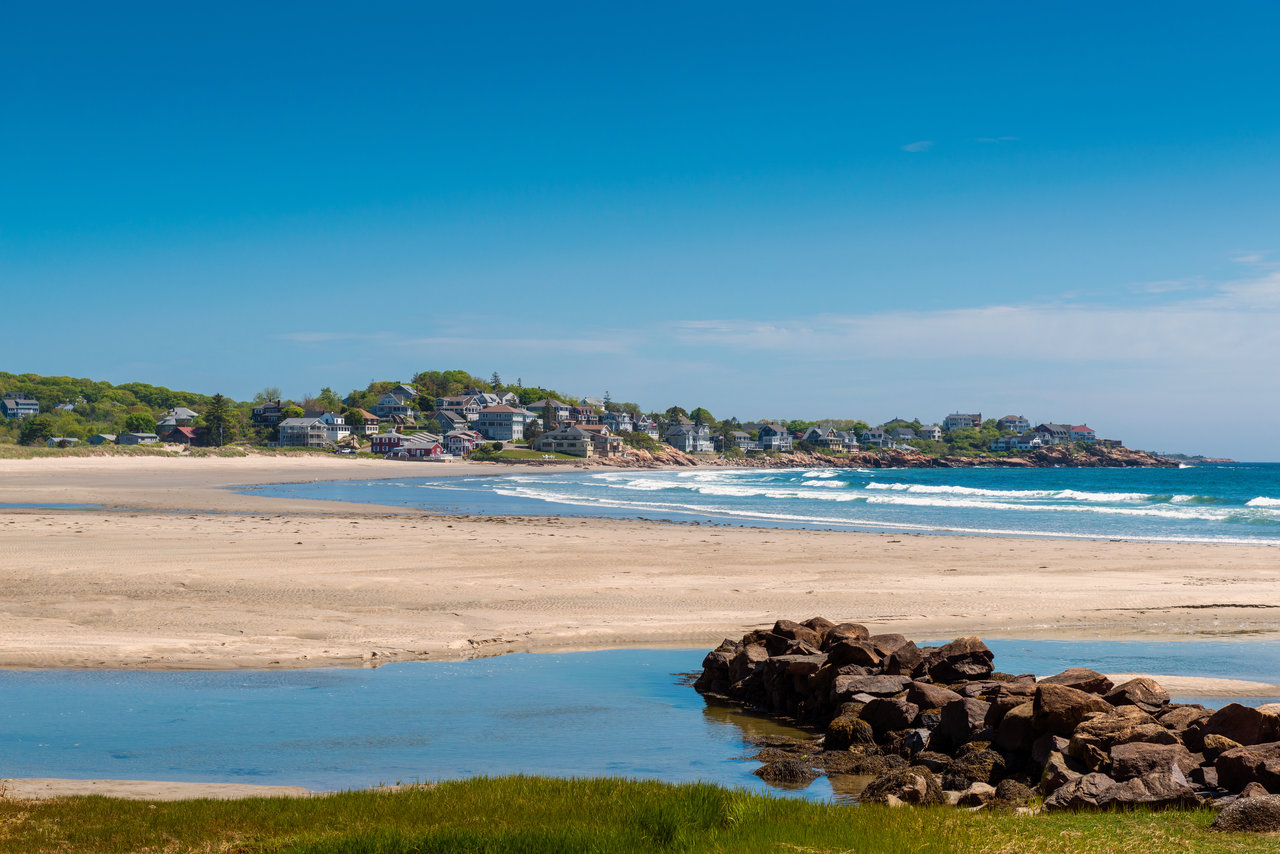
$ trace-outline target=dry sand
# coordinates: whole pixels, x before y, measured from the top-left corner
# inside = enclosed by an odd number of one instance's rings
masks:
[[[922,639],[966,635],[1074,639],[1121,638],[1171,639],[1275,637],[1280,599],[1280,552],[1277,548],[752,529],[587,519],[446,517],[374,506],[236,495],[229,487],[241,484],[508,472],[512,468],[480,464],[432,465],[330,457],[261,457],[242,458],[51,458],[0,461],[0,503],[89,503],[118,509],[107,511],[0,510],[0,667],[232,668],[340,665],[544,650],[653,645],[704,647],[775,620],[820,614]],[[6,781],[9,794],[34,797],[89,792],[141,798],[302,794],[306,790],[118,781],[26,781]],[[1159,676],[1177,693],[1275,695],[1277,685]]]

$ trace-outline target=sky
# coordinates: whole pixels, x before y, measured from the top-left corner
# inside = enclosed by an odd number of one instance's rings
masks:
[[[1280,6],[1272,2],[978,2],[966,3],[423,3],[14,4],[0,29],[0,296],[0,370],[149,383],[245,400],[269,385],[292,397],[448,368],[639,404],[647,410],[703,406],[719,418],[918,418],[931,423],[954,411],[1082,424],[1143,449],[1274,461],[1280,405],[1280,75],[1273,56]]]

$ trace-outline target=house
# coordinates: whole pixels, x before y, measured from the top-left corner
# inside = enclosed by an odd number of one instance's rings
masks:
[[[551,420],[558,424],[570,421],[572,406],[557,400],[544,399],[524,406],[526,410],[536,413],[543,423],[544,428],[549,425],[547,407],[551,407]]]
[[[405,402],[411,403],[417,400],[420,394],[417,389],[407,384],[401,383],[389,392]]]
[[[1021,437],[1016,435],[1010,436],[1001,436],[991,442],[989,448],[993,451],[1007,451],[1015,449],[1018,441]]]
[[[1013,432],[1021,434],[1029,430],[1031,426],[1029,420],[1020,415],[1007,415],[997,420],[997,427],[1002,432]]]
[[[504,405],[493,405],[480,410],[473,424],[474,429],[489,441],[519,441],[523,439],[525,424],[535,416],[526,410]]]
[[[70,447],[80,443],[81,439],[70,437],[52,437],[47,440],[47,446],[53,448],[61,448]]]
[[[520,406],[518,396],[512,392],[506,391],[481,392],[480,390],[474,387],[470,387],[465,390],[465,395],[478,398],[483,398],[485,405],[504,405],[516,407]]]
[[[449,409],[441,409],[427,415],[426,419],[429,423],[433,422],[438,426],[441,434],[445,435],[453,431],[470,429],[471,422],[466,415]]]
[[[167,443],[190,445],[194,443],[196,436],[196,432],[195,428],[188,426],[179,426],[171,428],[168,432],[163,434],[163,441]]]
[[[961,429],[974,428],[980,428],[982,424],[982,418],[981,413],[973,413],[969,414],[961,413],[952,413],[944,418],[942,427],[945,431],[950,432]]]
[[[902,427],[893,429],[891,436],[895,443],[913,441],[918,438],[913,429]]]
[[[129,445],[152,444],[159,443],[160,439],[158,435],[154,433],[124,433],[118,435],[117,442],[120,445]]]
[[[277,445],[281,447],[322,447],[329,442],[328,433],[329,425],[318,416],[305,416],[293,418],[287,418],[280,421],[278,425],[278,436]]]
[[[440,436],[425,432],[405,436],[398,447],[385,455],[389,459],[414,460],[437,460],[445,458],[448,454]]]
[[[932,441],[941,441],[942,435],[942,429],[936,424],[922,426],[917,432],[920,439]]]
[[[621,438],[612,434],[606,426],[597,424],[596,425],[578,424],[577,427],[590,435],[593,443],[594,456],[607,458],[612,457],[620,457],[624,455],[623,442]]]
[[[582,400],[583,404],[587,406],[602,410],[606,408],[606,401],[604,398],[590,397],[584,397]]]
[[[416,395],[412,397],[397,395],[394,390],[380,396],[372,411],[380,419],[397,421],[395,423],[413,423],[417,416],[417,411],[409,404],[416,399]],[[402,386],[397,388],[406,388]]]
[[[1036,431],[1029,431],[1014,438],[1014,447],[1018,450],[1030,450],[1054,444],[1053,437],[1048,433]]]
[[[654,440],[658,440],[660,435],[659,424],[647,415],[641,415],[635,423],[635,431],[644,433]]]
[[[88,439],[88,443],[91,445],[98,446],[104,444],[114,444],[117,438],[115,434],[109,434],[101,433],[93,436]]]
[[[728,447],[743,451],[751,451],[758,450],[758,444],[751,438],[748,432],[740,431],[731,431],[727,434],[728,440]],[[715,449],[722,452],[726,449],[725,435],[717,435],[715,438]]]
[[[447,453],[453,456],[460,457],[473,451],[481,444],[482,437],[480,433],[470,430],[454,430],[444,435],[443,442]]]
[[[59,411],[66,412],[73,412],[76,404],[71,402],[64,402],[56,405],[54,408]]]
[[[344,417],[333,412],[327,411],[317,417],[326,425],[326,438],[328,442],[334,443],[350,435],[352,431],[352,427],[346,424]]]
[[[687,453],[710,453],[714,451],[709,428],[703,424],[691,424],[675,423],[665,432],[664,441],[676,448]]]
[[[844,441],[832,427],[815,426],[809,428],[803,435],[801,440],[811,445],[836,450],[842,450],[844,446]]]
[[[13,419],[18,419],[39,414],[40,410],[38,402],[23,392],[7,392],[0,401],[0,405],[6,418]]]
[[[1034,428],[1036,432],[1049,435],[1051,440],[1050,444],[1056,444],[1071,442],[1071,425],[1052,423],[1043,423]]]
[[[350,425],[353,433],[367,436],[372,435],[377,433],[381,422],[379,418],[374,414],[363,409],[355,409],[354,412],[358,413],[363,419],[363,425],[358,426],[354,424]]]
[[[496,405],[496,398],[493,402],[485,398],[489,396],[465,395],[461,396],[450,396],[435,398],[436,411],[448,411],[461,415],[471,421],[475,419],[483,408],[490,405]]]
[[[766,423],[759,426],[757,443],[760,449],[765,451],[788,452],[792,451],[794,443],[791,434],[781,425],[774,423]]]
[[[882,426],[869,428],[861,435],[860,440],[863,445],[875,447],[886,447],[891,444],[891,440]]]
[[[164,417],[173,419],[175,426],[190,426],[193,421],[198,417],[198,413],[188,408],[179,406],[169,409]]]
[[[268,401],[253,408],[250,419],[257,424],[267,426],[277,425],[283,417],[283,409],[292,404],[284,403],[279,399],[272,401]]]
[[[606,412],[601,418],[600,423],[608,427],[613,433],[628,432],[635,432],[635,424],[630,413],[620,411],[618,412]]]
[[[371,443],[371,451],[376,454],[385,456],[400,447],[406,437],[402,434],[394,431],[376,434],[370,437]]]
[[[857,450],[859,446],[856,434],[851,430],[846,432],[836,432],[836,436],[841,440],[841,447],[845,450]]]
[[[1074,442],[1095,443],[1097,438],[1095,431],[1086,425],[1077,425],[1070,428],[1070,440]]]
[[[533,450],[545,453],[558,453],[581,457],[593,457],[595,452],[591,434],[576,425],[566,424],[544,433],[533,442]]]
[[[596,425],[600,423],[600,417],[598,412],[590,406],[574,406],[570,408],[570,419],[579,424]]]

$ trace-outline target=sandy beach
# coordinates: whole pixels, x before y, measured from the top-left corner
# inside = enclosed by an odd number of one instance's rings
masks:
[[[922,638],[966,635],[1051,638],[1245,638],[1274,633],[1280,600],[1279,552],[1271,547],[771,530],[553,517],[504,518],[446,517],[373,506],[237,495],[230,487],[241,484],[509,471],[487,464],[429,465],[335,458],[262,456],[245,458],[85,458],[0,461],[0,502],[76,502],[119,508],[88,511],[9,509],[0,512],[0,545],[11,558],[0,570],[0,666],[171,668],[287,667],[373,663],[508,652],[641,645],[705,646],[775,620],[820,614]]]
[[[0,461],[0,503],[92,503],[110,509],[77,511],[7,508],[0,510],[0,547],[9,558],[0,569],[0,667],[197,669],[370,665],[401,660],[643,645],[703,647],[777,620],[819,614],[921,639],[966,635],[1069,639],[1274,638],[1280,598],[1279,554],[1275,548],[752,529],[551,517],[503,518],[449,517],[375,506],[237,495],[232,486],[264,483],[508,472],[511,468],[480,464],[421,465],[343,458],[262,456],[245,458],[79,458]],[[30,798],[95,793],[142,799],[306,795],[299,788],[109,780],[7,780],[7,796]],[[1276,696],[1280,685],[1172,676],[1156,677],[1180,694]]]

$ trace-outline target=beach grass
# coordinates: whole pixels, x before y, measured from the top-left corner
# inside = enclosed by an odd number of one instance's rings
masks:
[[[0,853],[83,852],[228,852],[232,854],[420,854],[427,852],[764,852],[912,852],[916,854],[967,852],[1062,854],[1275,851],[1276,838],[1209,832],[1212,815],[1208,810],[1019,816],[1012,813],[821,804],[736,791],[705,784],[670,784],[609,779],[569,780],[524,777],[505,777],[298,798],[264,798],[162,802],[118,800],[99,796],[30,801],[0,798]]]

